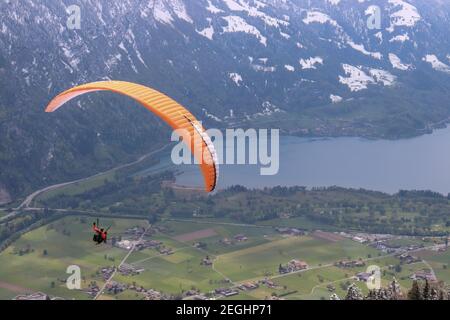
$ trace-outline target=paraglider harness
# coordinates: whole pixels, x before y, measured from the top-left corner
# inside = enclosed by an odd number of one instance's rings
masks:
[[[104,242],[106,245],[107,241],[107,234],[110,227],[109,227],[105,230],[102,228],[97,227],[99,226],[98,220],[97,218],[97,223],[94,222],[93,225],[93,230],[95,233],[93,237],[93,241],[97,243],[97,245],[98,245]]]

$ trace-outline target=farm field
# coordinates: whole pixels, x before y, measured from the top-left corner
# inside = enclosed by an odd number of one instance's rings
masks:
[[[82,289],[88,286],[91,280],[101,284],[102,280],[95,274],[100,266],[118,264],[125,255],[126,251],[110,246],[95,246],[92,242],[91,222],[88,218],[74,217],[69,217],[39,228],[24,235],[6,250],[0,254],[0,283],[5,282],[11,286],[1,286],[7,287],[18,286],[17,290],[1,288],[7,292],[0,292],[1,296],[12,298],[23,291],[19,289],[24,287],[28,291],[42,291],[52,296],[56,296],[68,299],[74,298],[79,299],[89,299],[88,295],[81,291],[67,289],[65,282],[58,281],[67,278],[66,270],[69,265],[79,265],[82,272]],[[137,224],[145,225],[143,221],[117,219],[111,220],[106,219],[100,223],[112,226],[111,230],[115,232],[121,232],[130,227]]]
[[[328,299],[332,291],[326,286],[331,285],[339,296],[344,296],[346,287],[355,280],[351,278],[360,272],[365,272],[368,265],[378,265],[382,270],[382,282],[386,285],[395,276],[405,291],[411,284],[410,275],[414,272],[426,269],[431,265],[440,279],[447,281],[450,277],[448,270],[445,266],[449,260],[449,251],[442,253],[427,251],[419,252],[428,263],[420,262],[403,266],[397,271],[392,266],[399,265],[399,260],[366,245],[330,233],[316,232],[301,236],[289,236],[278,234],[273,227],[255,227],[232,224],[227,222],[177,221],[167,220],[154,225],[156,231],[143,239],[160,241],[165,248],[171,248],[171,254],[160,253],[158,248],[149,248],[132,252],[125,262],[141,271],[136,275],[123,275],[118,272],[113,276],[113,281],[121,284],[155,290],[175,298],[182,298],[187,291],[193,290],[207,294],[219,288],[233,287],[245,283],[268,279],[274,283],[274,288],[261,284],[254,290],[243,291],[227,299],[264,299],[274,295],[287,299]],[[94,281],[100,287],[105,283],[98,270],[104,267],[117,266],[127,254],[127,250],[107,245],[97,246],[92,244],[91,218],[74,216],[59,220],[24,235],[0,255],[0,299],[9,299],[21,293],[41,291],[52,296],[67,299],[93,299],[86,292],[67,289],[64,281],[67,277],[66,268],[70,265],[79,265],[82,271],[82,290]],[[111,225],[110,237],[117,236],[126,239],[125,230],[137,226],[147,226],[147,221],[124,219],[103,219],[101,225]],[[293,259],[304,261],[310,266],[307,270],[284,274],[278,272],[280,264],[284,265]],[[131,290],[126,290],[117,294],[103,293],[98,299],[142,299],[145,295]],[[337,268],[334,263],[341,260],[360,260],[365,260],[366,266],[350,268]],[[368,291],[365,284],[356,281],[364,293]],[[213,265],[202,263],[207,257]]]
[[[378,252],[374,249],[361,245],[349,240],[343,240],[341,243],[337,242],[330,242],[308,236],[291,237],[256,246],[222,255],[218,259],[216,264],[217,270],[223,270],[234,281],[239,281],[266,276],[274,275],[277,271],[280,263],[284,264],[293,259],[305,261],[310,266],[319,266],[323,264],[331,264],[342,259],[350,259],[366,258],[368,254],[377,254]]]
[[[421,252],[417,255],[421,257],[421,258],[425,259],[434,270],[438,278],[450,284],[450,251],[448,250],[444,252],[427,251]]]

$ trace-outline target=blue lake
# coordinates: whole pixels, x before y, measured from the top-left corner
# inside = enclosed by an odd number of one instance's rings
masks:
[[[387,140],[369,140],[358,138],[346,138],[312,139],[293,137],[280,137],[280,168],[278,174],[271,176],[261,176],[259,165],[220,165],[219,188],[238,184],[253,188],[269,187],[278,185],[287,186],[299,185],[308,187],[329,186],[337,186],[368,189],[394,193],[401,189],[424,189],[436,191],[445,194],[450,193],[450,128],[444,128],[431,134],[409,139],[391,141]],[[166,154],[162,158],[159,165],[149,168],[148,172],[169,168],[175,168],[181,172],[177,177],[177,184],[191,186],[202,186],[203,182],[199,169],[196,165],[188,165],[176,166],[171,163],[170,157]]]

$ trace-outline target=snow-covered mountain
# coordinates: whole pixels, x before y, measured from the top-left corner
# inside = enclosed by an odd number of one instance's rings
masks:
[[[426,131],[432,124],[449,118],[450,60],[450,1],[440,0],[99,0],[45,1],[41,0],[3,0],[0,4],[0,130],[3,138],[0,142],[1,168],[34,168],[23,170],[1,170],[0,185],[12,193],[20,193],[24,185],[13,185],[18,178],[29,183],[45,183],[69,172],[77,176],[94,162],[106,166],[151,146],[148,135],[164,136],[158,122],[133,110],[115,105],[129,103],[127,99],[98,95],[78,100],[70,107],[50,117],[41,111],[52,96],[74,84],[104,79],[128,80],[152,86],[170,95],[187,106],[210,126],[272,125],[294,134],[321,135],[359,135],[383,137],[398,137]],[[69,5],[79,5],[81,17],[80,30],[72,30],[67,27]],[[64,158],[80,161],[75,169],[62,163]],[[5,150],[21,150],[10,154]]]

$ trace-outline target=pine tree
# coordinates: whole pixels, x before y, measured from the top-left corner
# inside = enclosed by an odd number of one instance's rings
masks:
[[[412,287],[408,293],[408,299],[411,300],[422,300],[422,295],[417,280],[414,280],[412,286]]]
[[[429,300],[439,300],[439,294],[437,289],[436,288],[432,288],[430,293],[430,297]]]
[[[423,300],[430,300],[430,286],[428,280],[426,280],[425,285],[424,287],[422,296]]]
[[[398,300],[402,298],[403,298],[403,294],[401,290],[400,284],[398,282],[394,276],[393,279],[388,288],[390,292],[389,293],[390,297],[388,297],[392,300]]]
[[[378,290],[369,290],[368,294],[366,298],[366,300],[379,300],[378,297]]]
[[[348,287],[347,294],[345,300],[364,300],[364,298],[360,289],[353,283]]]

